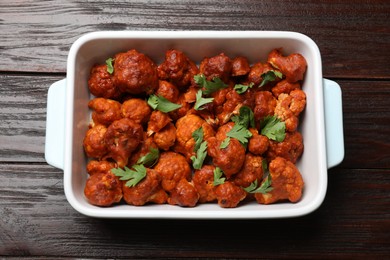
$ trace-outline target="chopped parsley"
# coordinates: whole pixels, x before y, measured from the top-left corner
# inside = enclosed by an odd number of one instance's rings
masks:
[[[194,107],[195,110],[202,110],[204,109],[203,105],[213,102],[214,98],[203,98],[202,95],[202,90],[199,90],[196,95],[196,101]]]
[[[214,173],[214,175],[213,186],[217,186],[224,183],[226,178],[221,176],[223,175],[223,171],[218,167],[216,167],[213,173]]]
[[[285,138],[286,132],[285,123],[275,116],[267,116],[260,122],[261,128],[261,134],[267,136],[269,139],[274,140],[278,142],[282,142]]]
[[[245,191],[249,193],[259,193],[266,194],[272,191],[273,189],[273,187],[271,187],[272,182],[271,177],[271,175],[268,175],[268,176],[260,186],[258,188],[258,181],[256,180],[249,185],[248,187],[244,188]]]
[[[106,61],[107,69],[107,71],[109,74],[113,74],[114,70],[113,63],[114,59],[110,58],[109,57]]]
[[[278,78],[282,79],[283,75],[281,72],[273,70],[271,70],[264,73],[261,76],[262,80],[263,79],[259,87],[261,87],[272,81],[274,81]]]
[[[239,115],[238,116],[234,116],[230,119],[237,124],[244,126],[246,128],[252,127],[250,128],[255,128],[255,120],[253,111],[248,107],[246,106],[242,106],[239,111]]]
[[[194,79],[196,83],[197,84],[201,87],[203,94],[207,96],[214,92],[215,92],[220,89],[222,89],[228,87],[228,85],[223,82],[220,78],[216,77],[211,81],[207,80],[204,74],[199,74],[194,76]]]
[[[165,98],[161,96],[159,96],[152,94],[154,95],[150,95],[147,102],[152,108],[156,110],[156,109],[162,112],[167,113],[175,110],[181,107],[181,105],[174,103],[171,102]]]
[[[204,135],[203,128],[201,127],[197,129],[192,133],[192,137],[194,138],[195,142],[194,150],[195,152],[199,149],[202,142],[203,142],[203,137]]]
[[[145,165],[149,167],[152,167],[157,161],[159,157],[159,150],[156,148],[151,148],[149,153],[148,153],[140,158],[137,162],[137,164],[140,164]]]
[[[219,148],[222,149],[228,148],[226,147],[229,145],[230,141],[230,137],[228,137],[224,139],[221,143]]]
[[[235,124],[233,128],[226,134],[228,138],[229,137],[234,138],[238,140],[239,142],[245,146],[248,142],[250,137],[252,137],[252,133],[244,126],[239,124]]]
[[[119,168],[115,168],[111,169],[111,172],[115,175],[121,178],[119,179],[121,180],[127,180],[127,181],[125,185],[129,187],[133,187],[137,185],[140,181],[146,177],[146,174],[147,170],[144,165],[133,165],[131,169],[126,166],[125,165],[124,169]]]
[[[253,87],[254,85],[254,84],[252,81],[249,85],[237,84],[234,86],[234,91],[235,89],[238,94],[242,94],[246,92],[248,89]]]
[[[193,163],[193,168],[199,170],[197,169],[201,169],[204,161],[207,155],[207,141],[203,141],[200,145],[199,149],[197,149],[196,154],[196,156],[191,156],[190,160],[191,159]]]

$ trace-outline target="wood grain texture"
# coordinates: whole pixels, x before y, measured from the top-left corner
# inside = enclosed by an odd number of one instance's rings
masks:
[[[328,193],[322,206],[312,214],[300,218],[273,220],[206,221],[148,220],[109,220],[88,218],[77,213],[67,202],[63,193],[62,172],[42,164],[0,164],[0,230],[0,256],[38,256],[136,258],[211,257],[275,258],[280,259],[289,258],[309,259],[315,256],[342,258],[346,257],[361,258],[373,256],[382,257],[390,254],[390,243],[387,238],[390,231],[390,214],[387,209],[390,204],[390,170],[358,170],[338,169],[330,171]]]
[[[47,92],[50,85],[65,76],[33,75],[24,75],[2,74],[0,78],[0,84],[2,93],[0,97],[0,150],[0,162],[18,161],[23,162],[44,162],[44,148],[46,120],[46,104]],[[345,143],[345,159],[340,167],[357,168],[390,168],[390,161],[390,113],[389,109],[390,105],[390,81],[374,81],[336,80],[341,86],[343,93],[344,129]]]
[[[284,30],[301,32],[312,38],[318,45],[323,57],[323,68],[325,77],[350,78],[367,78],[388,79],[390,74],[388,63],[390,56],[388,45],[390,41],[390,2],[385,0],[369,1],[365,0],[353,1],[276,1],[272,0],[260,1],[251,0],[193,1],[189,0],[181,1],[168,0],[160,1],[114,1],[105,0],[91,1],[25,1],[1,1],[0,6],[0,71],[41,72],[65,72],[67,54],[72,43],[84,33],[105,30]]]
[[[94,1],[70,0],[0,0],[0,258],[15,259],[112,258],[135,259],[187,258],[324,259],[386,259],[390,254],[390,138],[390,48],[390,2],[386,0],[331,1],[287,0],[229,0],[211,1],[173,0],[151,1],[147,0],[123,1],[98,0]],[[63,189],[63,172],[46,164],[44,158],[47,90],[52,83],[65,77],[67,56],[71,44],[84,33],[101,30],[284,30],[301,32],[312,38],[318,45],[322,54],[324,76],[338,82],[342,87],[345,149],[345,158],[341,165],[329,171],[328,191],[325,200],[318,210],[306,216],[289,219],[221,221],[185,220],[144,220],[140,219],[122,220],[89,218],[76,212],[66,200]]]
[[[45,162],[43,157],[45,136],[46,120],[47,91],[50,85],[56,81],[65,77],[63,76],[38,76],[29,74],[25,75],[5,74],[0,74],[0,87],[1,91],[0,100],[0,161],[11,161],[16,162],[21,161],[26,162],[30,161],[35,162]]]

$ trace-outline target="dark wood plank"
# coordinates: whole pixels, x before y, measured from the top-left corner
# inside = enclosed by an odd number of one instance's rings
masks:
[[[349,168],[390,168],[390,161],[390,113],[389,109],[390,105],[390,81],[371,81],[337,80],[343,89],[344,130],[345,142],[345,158],[341,166]],[[1,93],[0,100],[0,144],[0,161],[43,162],[44,142],[46,121],[46,101],[48,87],[54,82],[63,78],[63,76],[19,75],[2,74],[0,78]]]
[[[49,87],[52,83],[65,77],[66,76],[49,76],[0,74],[0,87],[1,91],[0,100],[0,161],[11,161],[16,162],[21,161],[26,162],[30,161],[37,162],[44,162],[44,147],[46,123],[46,115],[47,93]]]
[[[390,243],[387,236],[390,231],[390,215],[388,209],[390,205],[390,170],[357,170],[339,169],[330,171],[328,194],[323,204],[316,212],[300,218],[272,220],[207,221],[173,220],[113,220],[88,218],[79,214],[70,207],[63,194],[62,172],[42,164],[0,164],[0,230],[0,256],[47,256],[109,258],[215,257],[272,258],[282,259],[290,257],[302,259],[323,258],[380,258],[390,255]]]
[[[390,82],[364,81],[344,81],[340,80],[339,83],[341,85],[343,93],[343,108],[345,155],[345,160],[341,166],[351,168],[390,168],[390,98]]]
[[[59,72],[66,72],[66,58],[71,44],[84,33],[103,30],[279,30],[296,31],[306,34],[317,42],[323,56],[324,73],[325,77],[352,78],[389,78],[390,70],[388,63],[390,56],[388,45],[390,41],[390,2],[385,0],[369,1],[361,0],[352,2],[344,1],[275,1],[271,0],[263,1],[248,0],[244,1],[225,0],[221,1],[184,1],[168,0],[155,2],[143,1],[116,1],[114,5],[110,0],[86,1],[56,1],[1,1],[0,6],[0,71]]]

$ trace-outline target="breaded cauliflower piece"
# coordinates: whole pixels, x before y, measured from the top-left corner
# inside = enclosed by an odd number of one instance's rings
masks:
[[[285,139],[281,142],[274,141],[269,139],[269,148],[266,154],[267,160],[270,161],[278,157],[282,157],[295,163],[302,154],[304,149],[303,138],[301,134],[297,131],[292,133],[286,133]]]
[[[102,98],[95,98],[88,102],[88,107],[93,110],[92,111],[92,115],[93,125],[96,125],[101,124],[107,127],[114,121],[122,118],[121,113],[121,104],[118,102],[114,100]]]
[[[280,70],[285,76],[287,81],[293,83],[302,80],[306,71],[307,63],[305,59],[301,54],[295,53],[285,56],[282,55],[282,50],[281,48],[275,49],[269,53],[268,59],[268,63],[269,63],[274,67]]]
[[[256,193],[255,197],[258,203],[263,204],[269,204],[274,203],[280,201],[288,200],[294,203],[300,200],[302,195],[302,191],[304,186],[304,182],[300,173],[298,169],[292,162],[281,157],[277,157],[269,163],[269,170],[272,182],[271,186],[273,190],[265,194],[261,193]]]
[[[275,109],[274,114],[281,120],[285,122],[287,131],[292,132],[296,131],[297,127],[299,123],[299,115],[304,109],[306,105],[306,95],[301,89],[297,89],[290,92],[290,94],[286,94],[284,93],[279,95]]]
[[[158,204],[162,204],[166,202],[168,195],[163,190],[161,186],[161,177],[158,172],[152,169],[147,169],[146,176],[143,180],[133,187],[126,186],[126,182],[123,182],[123,197],[126,203],[132,205],[141,206],[149,202],[152,202]]]

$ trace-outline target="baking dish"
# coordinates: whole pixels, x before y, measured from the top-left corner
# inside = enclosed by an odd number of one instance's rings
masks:
[[[174,218],[207,219],[276,218],[301,216],[311,212],[318,208],[324,200],[327,188],[327,170],[341,162],[344,156],[341,88],[337,83],[322,78],[322,66],[320,52],[313,40],[303,34],[292,32],[260,31],[109,31],[89,33],[79,38],[71,47],[68,58],[66,79],[54,83],[50,88],[48,94],[45,158],[49,164],[64,170],[64,190],[67,199],[74,209],[87,216],[107,218]],[[87,82],[91,66],[96,63],[101,63],[116,53],[126,51],[133,48],[148,55],[158,64],[163,61],[166,50],[174,48],[182,51],[198,64],[205,56],[213,56],[223,52],[231,58],[240,55],[248,57],[251,63],[265,60],[271,49],[282,47],[285,53],[300,53],[307,59],[308,67],[302,88],[307,94],[307,106],[301,118],[300,130],[303,135],[305,148],[303,155],[297,163],[305,182],[302,200],[296,203],[280,203],[269,205],[260,205],[254,202],[231,209],[220,208],[217,204],[202,204],[192,208],[185,208],[169,205],[150,205],[139,207],[122,204],[106,208],[90,205],[84,197],[83,191],[87,176],[85,169],[87,160],[83,150],[82,142],[90,120],[90,113],[87,104],[91,97],[88,89]]]

